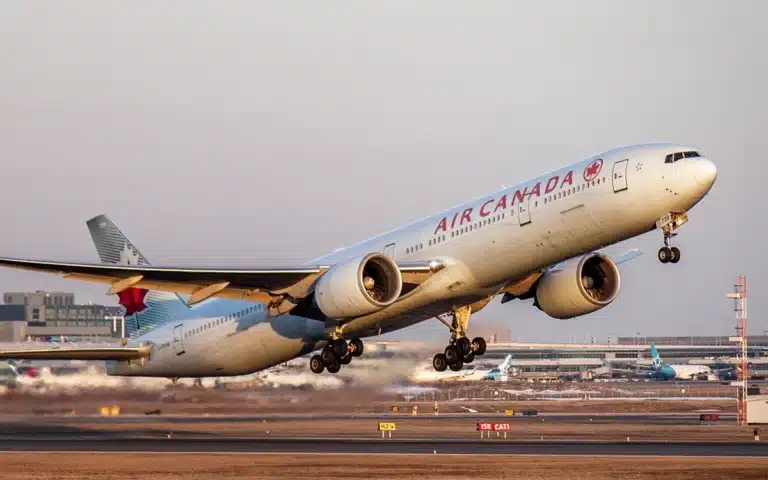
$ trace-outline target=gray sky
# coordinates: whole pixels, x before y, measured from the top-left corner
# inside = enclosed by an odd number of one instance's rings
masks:
[[[767,1],[529,2],[265,2],[123,2],[5,2],[0,18],[0,164],[2,168],[0,254],[13,256],[96,261],[84,220],[106,212],[154,263],[283,264],[304,261],[490,191],[613,147],[650,141],[693,143],[719,165],[719,181],[678,236],[684,259],[676,266],[658,264],[655,255],[662,237],[658,231],[610,249],[642,248],[646,255],[622,267],[622,292],[614,305],[587,317],[566,321],[550,319],[526,302],[492,306],[477,315],[475,324],[510,329],[523,341],[584,339],[586,334],[604,342],[606,335],[729,334],[734,316],[726,295],[736,273],[748,274],[752,333],[767,331],[764,269],[766,224],[760,193],[765,173],[768,68],[765,54]],[[82,301],[115,303],[104,295],[105,287],[5,269],[0,272],[0,291],[50,289],[75,291]],[[447,340],[445,328],[433,320],[397,336]]]

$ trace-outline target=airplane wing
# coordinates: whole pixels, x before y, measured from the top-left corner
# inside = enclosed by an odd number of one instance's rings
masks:
[[[310,266],[279,268],[193,268],[163,267],[144,265],[117,265],[58,262],[9,258],[0,258],[0,266],[62,275],[66,278],[112,285],[107,294],[115,294],[130,288],[164,291],[191,295],[188,302],[191,306],[213,296],[232,299],[269,302],[282,295],[303,299],[308,293],[315,279],[327,270],[329,266]],[[427,262],[410,262],[399,265],[404,282],[419,284],[444,266],[441,262],[431,261]]]
[[[144,358],[149,356],[150,352],[150,347],[141,347],[137,348],[123,347],[96,347],[94,348],[65,348],[0,350],[0,359],[50,360],[128,360]]]
[[[642,252],[638,249],[631,249],[617,256],[611,258],[615,264],[619,265],[642,255]],[[565,263],[560,263],[548,268],[547,270],[552,271],[556,271],[562,269]]]

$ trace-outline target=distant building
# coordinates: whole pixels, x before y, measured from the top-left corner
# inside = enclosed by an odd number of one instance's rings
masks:
[[[618,337],[618,345],[649,345],[652,343],[657,346],[664,345],[679,345],[702,346],[723,346],[728,345],[733,346],[734,342],[729,341],[729,335],[715,336],[697,336],[648,336]],[[768,336],[757,335],[748,335],[748,344],[753,345],[768,345]]]
[[[0,306],[0,317],[2,324],[20,322],[12,328],[0,324],[0,341],[18,341],[22,339],[41,340],[65,337],[71,340],[113,340],[121,336],[123,307],[99,305],[79,305],[75,303],[74,293],[36,291],[38,292],[12,292],[3,294],[5,305]],[[19,328],[23,332],[19,338]]]
[[[26,339],[26,331],[27,323],[25,317],[25,310],[23,305],[0,305],[0,341],[11,342],[18,342]]]

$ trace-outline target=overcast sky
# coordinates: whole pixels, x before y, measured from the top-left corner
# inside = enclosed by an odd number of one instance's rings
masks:
[[[766,173],[768,84],[766,16],[768,1],[694,1],[369,2],[100,1],[5,2],[0,11],[0,232],[0,255],[97,261],[84,221],[97,213],[107,213],[152,262],[241,265],[298,263],[496,189],[618,146],[655,140],[694,144],[718,164],[719,178],[711,194],[693,210],[677,241],[684,255],[680,265],[661,265],[655,258],[663,237],[657,231],[613,247],[612,253],[640,247],[646,255],[622,266],[622,292],[614,305],[581,319],[552,320],[526,302],[490,306],[473,318],[475,326],[512,330],[515,339],[532,341],[605,340],[608,335],[730,334],[735,317],[726,296],[738,272],[749,276],[752,334],[768,330],[765,269],[767,224],[762,190]],[[0,291],[57,289],[77,292],[79,300],[115,304],[103,287],[40,274],[1,270]],[[448,340],[445,328],[433,321],[401,332],[397,337]]]

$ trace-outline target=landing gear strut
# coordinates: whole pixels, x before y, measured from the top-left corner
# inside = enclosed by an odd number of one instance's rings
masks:
[[[464,306],[451,311],[453,320],[450,324],[440,316],[435,317],[446,325],[451,331],[451,338],[449,344],[445,349],[443,353],[436,354],[433,359],[433,368],[437,371],[441,372],[449,368],[453,371],[459,371],[463,368],[464,364],[468,364],[473,362],[476,356],[482,356],[486,350],[486,341],[481,337],[477,337],[470,341],[467,335],[469,320],[471,313],[471,306]]]
[[[331,373],[335,373],[339,372],[342,366],[351,363],[352,357],[357,357],[361,356],[364,350],[364,345],[361,339],[354,337],[348,342],[341,337],[337,337],[324,347],[320,353],[313,355],[310,359],[310,370],[314,373],[319,374],[326,370]]]
[[[671,263],[675,264],[679,262],[681,257],[681,253],[679,248],[671,246],[671,239],[678,234],[674,231],[688,221],[687,213],[669,213],[656,222],[656,227],[662,229],[664,238],[664,246],[658,252],[658,258],[661,263]]]

